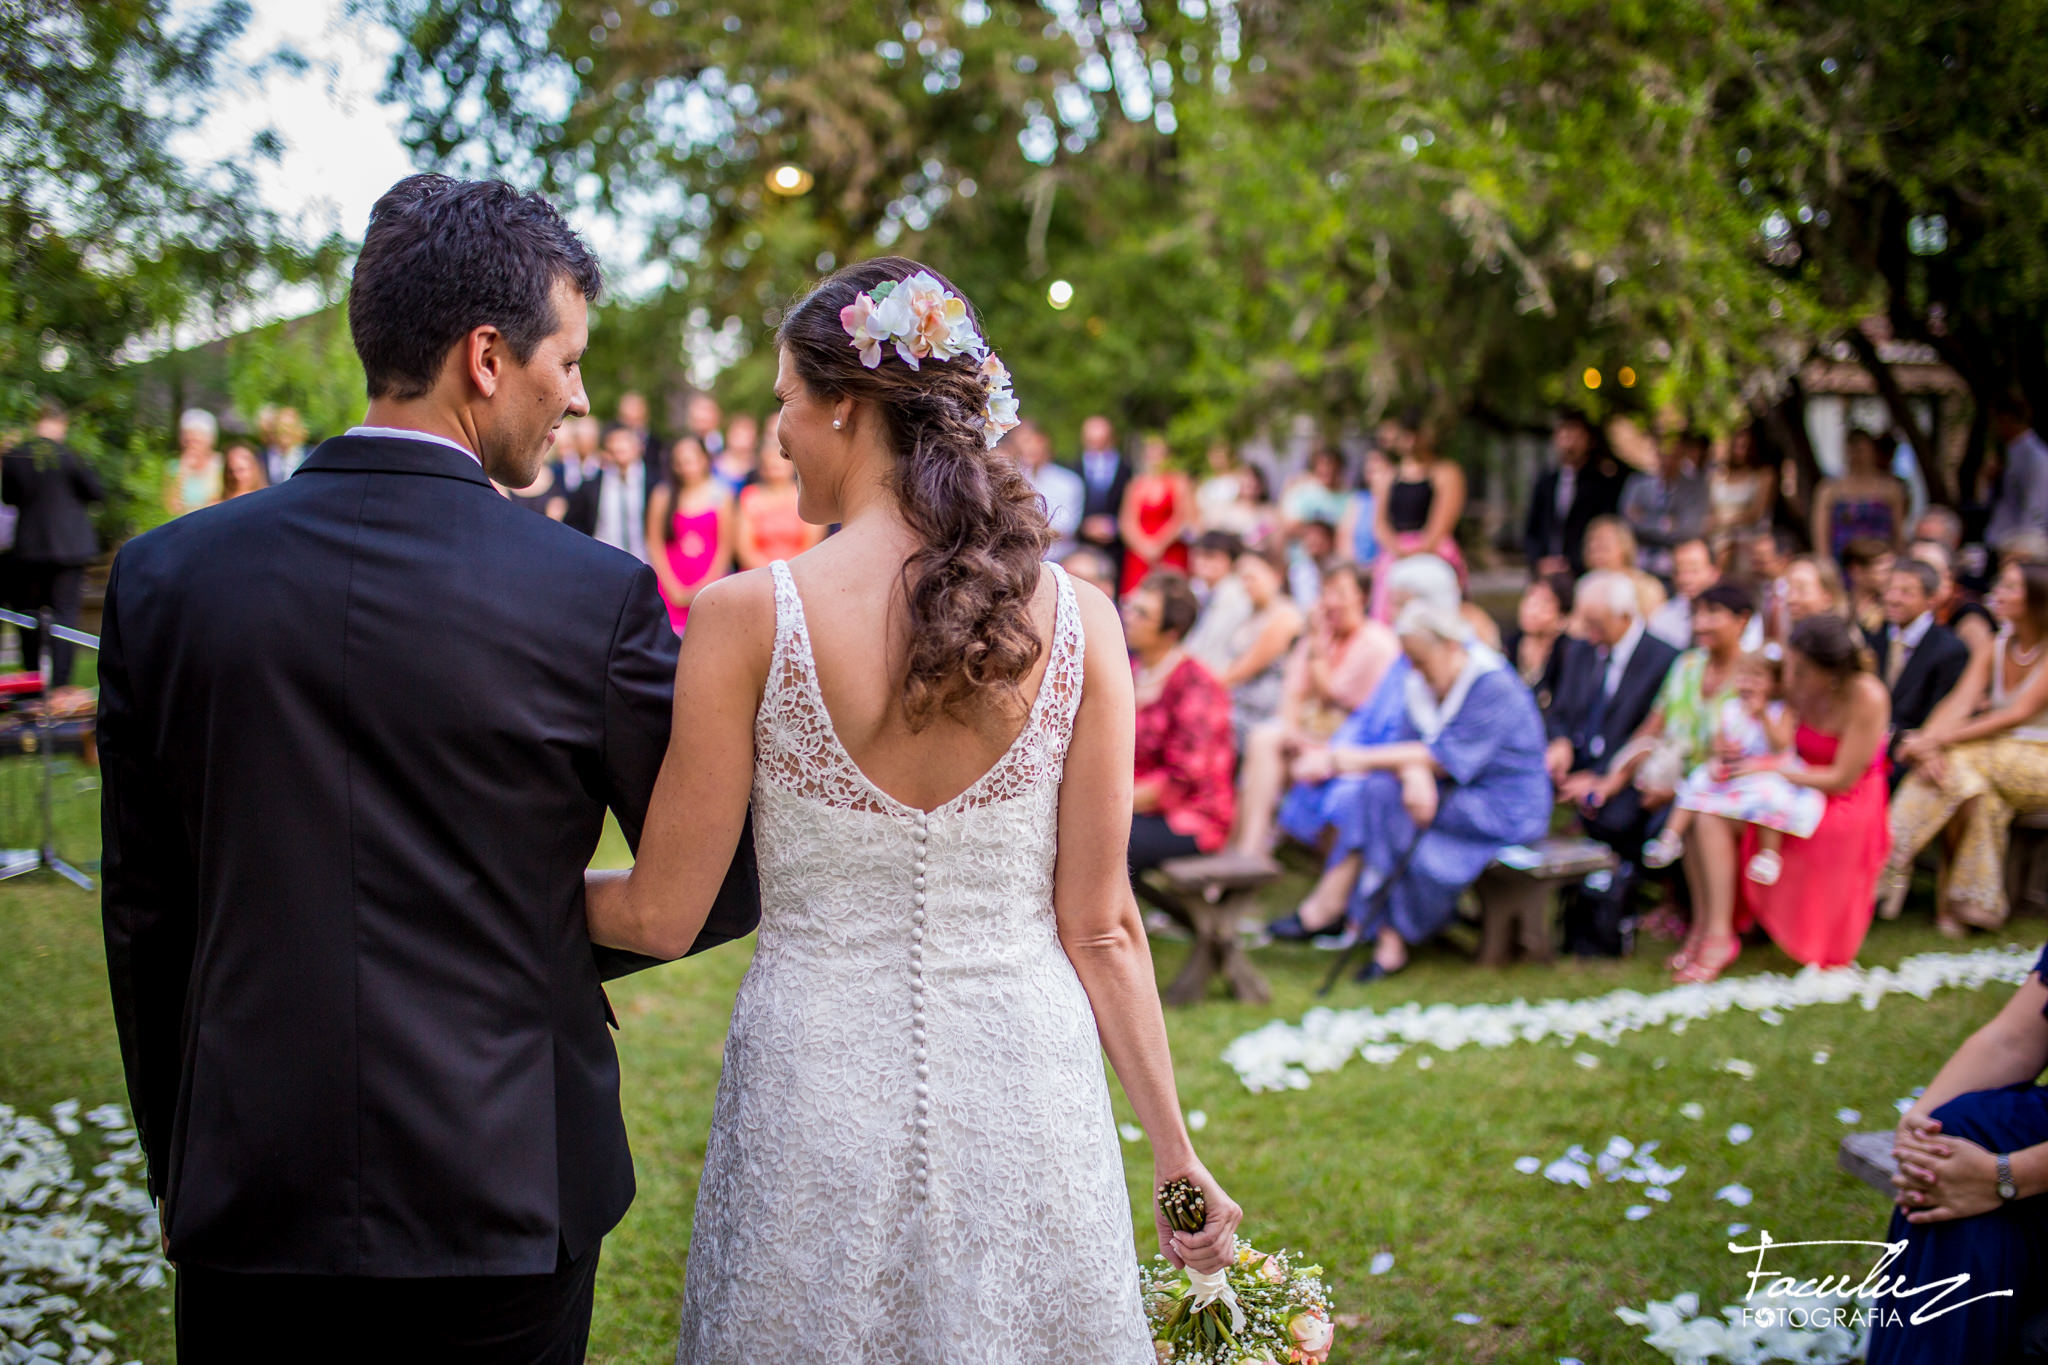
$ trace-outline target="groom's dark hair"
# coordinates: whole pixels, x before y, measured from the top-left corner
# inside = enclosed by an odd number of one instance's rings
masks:
[[[433,388],[451,347],[477,326],[495,325],[522,364],[560,323],[551,299],[557,280],[566,277],[591,302],[600,296],[603,278],[596,258],[553,206],[538,194],[523,194],[501,181],[459,181],[443,175],[419,174],[401,180],[376,201],[355,267],[348,302],[349,325],[371,398],[415,399]]]

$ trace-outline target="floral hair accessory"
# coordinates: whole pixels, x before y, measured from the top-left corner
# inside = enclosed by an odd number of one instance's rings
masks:
[[[990,449],[1019,424],[1018,405],[1007,369],[970,322],[964,301],[924,270],[901,281],[886,281],[859,296],[839,313],[842,326],[859,352],[864,367],[879,367],[887,343],[910,369],[917,370],[924,359],[950,360],[963,355],[973,358],[989,393],[982,414],[984,442]]]

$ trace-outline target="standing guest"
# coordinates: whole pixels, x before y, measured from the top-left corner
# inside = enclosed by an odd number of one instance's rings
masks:
[[[799,512],[799,496],[794,467],[773,438],[772,422],[762,447],[757,480],[739,490],[736,500],[736,521],[733,532],[738,568],[749,571],[779,560],[793,559],[824,539],[824,528],[804,521]]]
[[[1518,603],[1516,625],[1503,639],[1503,654],[1536,700],[1540,711],[1547,714],[1553,702],[1568,643],[1567,629],[1574,609],[1576,584],[1567,573],[1539,576],[1526,587]]]
[[[254,446],[246,442],[238,441],[228,445],[223,457],[222,502],[267,488],[270,484],[264,465]]]
[[[1338,554],[1365,570],[1375,567],[1382,544],[1376,534],[1377,512],[1375,488],[1392,481],[1394,466],[1386,449],[1377,445],[1367,448],[1362,458],[1357,487],[1351,493],[1337,531]],[[1382,431],[1397,424],[1381,423]]]
[[[1127,485],[1119,515],[1119,536],[1126,549],[1121,581],[1123,593],[1128,593],[1155,568],[1165,566],[1184,572],[1187,567],[1187,548],[1182,538],[1194,516],[1194,490],[1187,474],[1171,467],[1171,451],[1164,438],[1153,434],[1142,441],[1139,468]]]
[[[1126,640],[1134,658],[1136,704],[1132,823],[1128,856],[1133,875],[1173,858],[1217,851],[1227,839],[1234,817],[1233,773],[1235,761],[1228,692],[1181,645],[1195,618],[1195,599],[1184,576],[1173,570],[1157,570],[1123,600],[1122,609]]]
[[[758,477],[763,461],[761,423],[752,414],[741,412],[729,417],[724,433],[725,447],[716,460],[717,478],[735,495]]]
[[[225,462],[215,447],[219,424],[211,412],[195,408],[186,410],[179,419],[179,458],[168,479],[165,498],[167,508],[172,516],[182,515],[221,501]]]
[[[1859,539],[1871,539],[1894,551],[1902,544],[1907,512],[1907,489],[1892,473],[1875,434],[1856,428],[1849,433],[1844,446],[1844,474],[1822,479],[1813,493],[1811,515],[1811,538],[1817,553],[1824,552],[1841,564],[1848,545]]]
[[[1704,592],[1721,581],[1721,575],[1709,544],[1701,537],[1679,542],[1673,551],[1673,595],[1649,614],[1646,625],[1652,634],[1681,649],[1690,647],[1694,641],[1692,619],[1694,606]]]
[[[672,444],[668,479],[650,492],[646,513],[646,547],[676,634],[683,634],[692,601],[702,589],[731,571],[733,559],[733,497],[715,476],[710,458],[696,438],[687,435]]]
[[[1894,1134],[1896,1205],[1885,1240],[1905,1251],[1887,1267],[1898,1285],[1981,1288],[1963,1311],[1893,1312],[1874,1314],[1866,1358],[1870,1365],[1952,1365],[1956,1362],[1998,1362],[2011,1365],[2040,1360],[2040,1314],[2048,1305],[2048,1147],[2048,1088],[2037,1083],[2048,1063],[2048,950],[1995,1017],[1964,1040],[1903,1115]]]
[[[1096,588],[1113,601],[1117,590],[1117,574],[1106,553],[1092,546],[1083,544],[1078,546],[1057,562],[1074,578]]]
[[[1279,553],[1271,550],[1246,550],[1237,558],[1234,577],[1243,589],[1249,611],[1237,624],[1216,656],[1200,656],[1232,697],[1234,736],[1241,753],[1254,729],[1278,716],[1285,687],[1287,659],[1307,622],[1285,590]]]
[[[1241,541],[1229,532],[1207,531],[1198,536],[1189,548],[1189,582],[1198,602],[1198,618],[1182,644],[1189,654],[1217,675],[1227,666],[1235,633],[1254,610],[1236,570],[1236,562],[1243,552]]]
[[[1382,472],[1374,489],[1374,538],[1387,555],[1396,560],[1420,553],[1432,554],[1450,564],[1463,580],[1463,561],[1454,534],[1466,504],[1467,486],[1463,469],[1453,460],[1438,457],[1432,433],[1426,429],[1416,430],[1392,468]],[[1384,576],[1378,580],[1374,594],[1374,618],[1381,621],[1391,620],[1391,601]]]
[[[1082,519],[1077,540],[1102,552],[1121,571],[1125,550],[1119,531],[1119,520],[1127,489],[1134,472],[1115,445],[1115,431],[1108,418],[1094,414],[1083,421],[1081,431],[1082,446],[1078,471],[1083,481],[1085,495]]]
[[[262,454],[267,484],[274,485],[283,482],[294,474],[309,452],[306,444],[307,434],[298,409],[285,405],[258,416],[258,433],[264,444]]]
[[[1524,534],[1524,553],[1532,574],[1567,572],[1576,577],[1584,572],[1583,545],[1588,525],[1597,517],[1615,513],[1626,480],[1623,467],[1610,451],[1606,439],[1582,413],[1569,412],[1558,420],[1551,439],[1555,462],[1538,476],[1531,492]]]
[[[571,496],[564,490],[561,466],[555,463],[543,462],[533,483],[522,489],[499,489],[513,502],[558,521],[566,521],[571,508]]]
[[[11,604],[32,615],[48,607],[56,624],[76,629],[79,625],[85,567],[100,549],[87,505],[105,501],[105,489],[89,464],[67,444],[68,414],[60,404],[46,399],[40,406],[32,437],[0,457],[0,499],[17,511],[13,551],[15,591]],[[53,635],[51,689],[70,685],[75,647]],[[25,661],[40,660],[40,631],[23,631],[22,647]]]
[[[614,427],[606,432],[601,443],[602,466],[596,481],[592,536],[642,560],[647,561],[646,516],[650,498],[647,467],[641,457],[639,439],[627,428]]]
[[[1739,543],[1768,533],[1773,524],[1778,493],[1778,471],[1764,456],[1759,422],[1738,428],[1730,437],[1722,459],[1711,467],[1708,478],[1709,536],[1718,556],[1727,556]],[[1749,571],[1761,573],[1753,564]]]
[[[1885,734],[1890,720],[1889,699],[1881,681],[1865,669],[1863,641],[1843,616],[1823,612],[1796,623],[1785,650],[1785,694],[1797,721],[1794,756],[1745,759],[1729,765],[1730,777],[1773,770],[1794,784],[1818,789],[1828,798],[1820,823],[1810,838],[1784,838],[1777,878],[1771,885],[1737,875],[1760,849],[1758,830],[1720,815],[1702,813],[1689,832],[1687,864],[1697,864],[1699,945],[1677,976],[1682,982],[1711,982],[1738,958],[1741,944],[1735,932],[1737,900],[1786,953],[1801,963],[1831,968],[1853,962],[1871,921],[1875,888],[1887,854]]]
[[[1915,522],[1912,534],[1912,540],[1932,542],[1941,545],[1952,560],[1962,549],[1964,529],[1961,517],[1952,508],[1937,505],[1926,508]]]
[[[717,400],[708,392],[700,391],[691,395],[685,406],[685,418],[686,434],[693,436],[715,461],[721,458],[727,453],[727,441],[723,429],[723,412]]]
[[[2048,446],[2031,427],[2032,413],[2028,400],[2016,393],[2007,394],[1992,404],[1991,426],[2003,452],[1998,488],[1985,534],[1986,543],[1999,549],[2015,534],[2028,531],[2048,533]]]
[[[1311,521],[1323,522],[1334,528],[1342,521],[1348,501],[1348,494],[1344,487],[1344,461],[1338,451],[1320,446],[1311,453],[1306,469],[1287,484],[1282,493],[1280,508],[1283,525],[1292,531]]]
[[[1867,634],[1882,629],[1885,621],[1885,599],[1896,557],[1890,545],[1874,539],[1857,539],[1845,546],[1839,559],[1846,579],[1845,588],[1849,599],[1851,621]]]
[[[1941,542],[1921,539],[1909,547],[1908,558],[1928,565],[1936,571],[1938,582],[1932,608],[1936,623],[1948,628],[1970,651],[1973,658],[1989,651],[1997,628],[1988,609],[1971,594],[1964,591],[1955,578],[1952,554]]]
[[[631,432],[647,472],[649,487],[665,478],[664,442],[652,429],[647,400],[643,394],[629,390],[621,395],[617,407],[617,426]]]
[[[1576,606],[1584,647],[1569,651],[1545,726],[1549,740],[1545,761],[1560,800],[1579,808],[1589,835],[1613,847],[1621,863],[1608,880],[1579,887],[1566,905],[1566,950],[1582,955],[1618,956],[1626,949],[1638,857],[1662,819],[1663,811],[1647,809],[1633,786],[1596,805],[1580,806],[1594,793],[1649,714],[1679,651],[1647,633],[1634,581],[1622,572],[1594,571],[1579,582]]]
[[[559,433],[556,446],[557,458],[562,467],[564,488],[573,493],[585,482],[596,478],[602,467],[602,425],[593,415],[585,414],[564,424]]]
[[[1086,502],[1086,489],[1080,476],[1054,461],[1051,440],[1037,423],[1025,420],[1005,440],[1013,447],[1021,469],[1038,493],[1054,538],[1046,554],[1047,559],[1060,562],[1075,545]]]
[[[1270,497],[1270,483],[1263,469],[1247,462],[1239,471],[1239,500],[1236,511],[1229,520],[1229,527],[1248,545],[1264,545],[1275,541],[1281,534],[1280,516]]]
[[[1780,528],[1766,528],[1749,531],[1743,544],[1743,556],[1756,586],[1758,601],[1758,638],[1745,642],[1745,650],[1758,651],[1767,644],[1782,646],[1791,626],[1789,573],[1796,553],[1796,546],[1790,533]]]
[[[1944,902],[1937,908],[1937,929],[1958,937],[1970,926],[1994,930],[2003,925],[2008,911],[2003,874],[2010,824],[2016,813],[2048,809],[2048,596],[2048,565],[2007,563],[1996,582],[1991,606],[2004,625],[1988,658],[1970,662],[1956,688],[1917,733],[1908,735],[1898,748],[1902,758],[1916,767],[1898,789],[1891,809],[1892,857],[1886,872],[1887,917],[1903,899],[1913,857],[1941,830],[1952,825],[1956,831]]]
[[[1647,623],[1652,614],[1666,602],[1668,594],[1662,582],[1640,567],[1641,555],[1631,526],[1617,514],[1597,517],[1588,525],[1583,551],[1584,562],[1588,571],[1622,573],[1635,584],[1642,619]]]
[[[1886,625],[1866,634],[1879,672],[1891,696],[1892,735],[1888,748],[1894,790],[1907,771],[1899,753],[1909,734],[1920,729],[1959,682],[1971,658],[1971,650],[1949,630],[1936,622],[1932,604],[1940,581],[1935,569],[1917,559],[1906,559],[1893,567],[1884,600]]]
[[[1206,474],[1197,486],[1195,495],[1198,525],[1205,531],[1219,530],[1243,537],[1249,528],[1241,524],[1242,466],[1233,447],[1228,441],[1220,439],[1211,443],[1205,454]]]
[[[1474,641],[1462,613],[1419,600],[1404,606],[1395,629],[1413,670],[1405,684],[1400,729],[1393,743],[1369,746],[1336,745],[1303,753],[1293,766],[1296,779],[1315,783],[1343,775],[1370,774],[1341,818],[1338,844],[1357,850],[1347,859],[1356,885],[1347,911],[1357,931],[1374,942],[1373,957],[1357,978],[1368,981],[1396,973],[1406,966],[1411,947],[1434,936],[1451,920],[1461,896],[1506,846],[1540,839],[1548,829],[1551,786],[1546,775],[1540,718],[1532,698],[1497,654]]]
[[[1705,479],[1699,467],[1709,445],[1699,433],[1687,432],[1669,437],[1660,445],[1654,470],[1629,474],[1620,502],[1620,515],[1627,521],[1644,553],[1639,567],[1661,578],[1670,579],[1674,573],[1674,550],[1679,544],[1700,537],[1706,530],[1709,508]]]
[[[1334,558],[1335,528],[1327,521],[1311,521],[1300,524],[1286,541],[1288,590],[1305,613],[1313,612],[1322,595],[1323,566]]]

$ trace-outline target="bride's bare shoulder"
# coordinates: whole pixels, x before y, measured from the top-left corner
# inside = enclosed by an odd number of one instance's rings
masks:
[[[772,652],[776,626],[775,589],[771,570],[765,567],[729,575],[706,586],[691,602],[688,626],[684,636],[685,654],[692,652],[692,647],[756,665],[764,674]]]

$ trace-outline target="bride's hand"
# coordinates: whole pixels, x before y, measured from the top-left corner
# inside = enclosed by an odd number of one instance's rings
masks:
[[[1198,1161],[1179,1169],[1155,1169],[1155,1223],[1162,1253],[1175,1268],[1214,1272],[1226,1269],[1236,1259],[1235,1232],[1242,1218],[1242,1210],[1226,1193]],[[1208,1219],[1199,1233],[1174,1232],[1158,1209],[1156,1190],[1175,1178],[1187,1179],[1203,1192]]]

